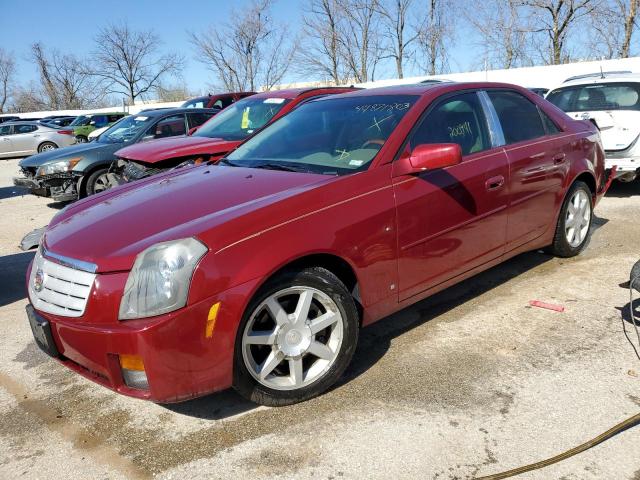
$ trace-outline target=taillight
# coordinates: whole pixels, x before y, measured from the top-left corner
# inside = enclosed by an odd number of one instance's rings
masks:
[[[73,135],[73,130],[58,130],[57,133],[61,134],[72,135]]]

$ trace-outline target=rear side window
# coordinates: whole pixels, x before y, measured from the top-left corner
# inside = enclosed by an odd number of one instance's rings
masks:
[[[93,121],[96,128],[101,128],[107,125],[108,124],[107,117],[106,115],[97,115],[92,117],[92,121]]]
[[[640,110],[640,84],[627,82],[614,83],[592,84],[559,88],[553,91],[547,96],[547,100],[553,103],[564,111],[569,112],[615,110]]]
[[[16,126],[15,127],[15,132],[16,134],[20,134],[29,133],[37,130],[37,126],[33,125],[18,125]]]
[[[108,115],[108,121],[109,123],[113,123],[120,119],[123,115],[114,114],[112,115]]]
[[[510,91],[486,91],[493,104],[502,127],[506,143],[510,144],[533,139],[545,136],[546,132],[538,107],[528,99],[519,93]]]
[[[539,112],[542,118],[545,129],[547,134],[550,135],[556,134],[562,131],[548,115],[543,111],[539,108]]]
[[[484,113],[476,92],[470,92],[448,98],[439,104],[426,115],[410,140],[411,149],[421,144],[456,143],[460,145],[463,155],[467,155],[492,148],[489,139]]]

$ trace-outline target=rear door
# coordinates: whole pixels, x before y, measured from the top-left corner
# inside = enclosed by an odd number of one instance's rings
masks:
[[[155,139],[171,137],[181,135],[185,135],[187,131],[185,114],[176,114],[162,119],[150,128],[148,135],[153,135]]]
[[[536,104],[520,93],[512,90],[488,90],[487,93],[495,109],[503,131],[506,151],[510,168],[509,199],[509,216],[507,232],[507,252],[541,236],[555,220],[558,200],[568,168],[569,142],[567,136],[540,110]]]
[[[506,156],[488,123],[485,104],[477,92],[471,91],[447,97],[430,106],[415,130],[410,134],[402,155],[408,155],[418,144],[459,143],[464,157],[461,164],[429,171],[416,175],[394,177],[394,184],[398,221],[400,300],[406,299],[500,256],[503,252],[506,237],[508,164]]]

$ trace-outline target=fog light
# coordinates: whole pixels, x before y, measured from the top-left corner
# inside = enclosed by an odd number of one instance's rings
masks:
[[[137,355],[120,355],[119,358],[123,379],[126,385],[131,388],[148,390],[149,387],[143,361],[141,357]]]

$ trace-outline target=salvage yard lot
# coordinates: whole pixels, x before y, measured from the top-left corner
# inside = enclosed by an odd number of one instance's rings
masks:
[[[70,479],[105,478],[203,478],[394,478],[465,479],[497,472],[543,459],[586,441],[640,410],[640,363],[624,335],[621,311],[629,302],[628,291],[620,287],[640,253],[640,184],[617,184],[597,208],[592,240],[584,253],[570,260],[559,259],[537,252],[522,255],[363,330],[353,364],[340,384],[323,396],[294,406],[275,409],[257,408],[230,391],[177,405],[158,405],[117,395],[74,374],[40,352],[33,342],[25,313],[24,273],[33,253],[23,253],[17,247],[24,234],[47,223],[61,206],[26,194],[11,186],[11,177],[17,173],[17,160],[0,161],[0,478],[43,478],[58,474]],[[640,461],[636,452],[640,430],[636,427],[566,462],[518,477],[525,479],[640,479]],[[565,313],[527,307],[532,299],[565,305]]]

